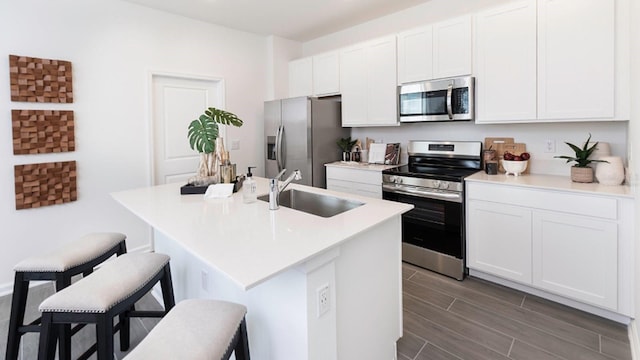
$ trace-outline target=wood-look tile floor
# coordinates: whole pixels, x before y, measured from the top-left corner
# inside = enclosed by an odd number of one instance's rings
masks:
[[[403,262],[403,287],[404,333],[397,346],[399,360],[454,359],[529,359],[534,360],[557,359],[631,359],[630,345],[626,326],[603,318],[476,278],[470,277],[461,282]]]
[[[626,326],[520,292],[474,278],[468,278],[460,282],[408,264],[403,264],[404,336],[398,341],[398,360],[495,359],[543,360],[548,359],[632,359]],[[0,358],[5,354],[11,297],[0,297]],[[31,320],[38,315],[37,305],[54,291],[49,283],[30,290],[27,319]],[[159,320],[155,319],[132,319],[131,338],[131,348],[138,344]],[[73,337],[72,351],[75,357],[96,340],[93,326],[89,326]],[[36,359],[38,339],[36,334],[26,334],[21,344],[21,360]],[[149,293],[137,305],[138,309],[161,309],[158,303]],[[119,343],[116,335],[114,359],[121,359],[126,353],[118,352]]]

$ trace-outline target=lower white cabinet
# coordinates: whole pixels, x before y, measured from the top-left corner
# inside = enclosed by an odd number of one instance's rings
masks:
[[[633,305],[629,277],[633,272],[633,264],[627,254],[633,250],[633,200],[592,194],[527,187],[509,186],[487,182],[468,182],[466,186],[467,262],[469,269],[520,284],[532,289],[626,315],[631,314]]]
[[[375,198],[382,199],[382,173],[379,171],[341,167],[326,166],[326,182],[328,190],[336,191]]]
[[[525,283],[531,283],[532,277],[531,257],[532,239],[532,211],[525,208],[490,202],[474,200],[470,200],[467,204],[468,208],[468,217],[467,224],[469,231],[469,239],[467,263],[469,267],[484,271],[515,281]]]

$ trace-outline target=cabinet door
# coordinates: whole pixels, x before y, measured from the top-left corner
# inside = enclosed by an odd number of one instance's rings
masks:
[[[534,215],[533,232],[533,284],[538,287],[555,293],[614,310],[617,310],[618,248],[618,234],[616,222],[599,220],[589,217],[571,215],[553,212],[538,212]]]
[[[468,75],[472,73],[472,43],[471,20],[471,16],[464,16],[447,21],[433,24],[433,70],[434,78],[440,78],[464,75]]]
[[[312,67],[312,57],[294,60],[289,62],[289,97],[310,96],[313,94]]]
[[[478,13],[475,17],[475,39],[474,74],[476,78],[476,123],[509,122],[523,120],[535,120],[537,115],[537,94],[536,8],[536,0],[516,1],[505,6]]]
[[[338,51],[331,52],[313,56],[313,87],[314,95],[325,95],[338,94],[340,91],[340,74],[339,70],[340,64]]]
[[[428,80],[433,78],[433,33],[432,26],[428,26],[398,34],[397,38],[398,52],[397,60],[398,74],[398,83],[401,84],[411,82]]]
[[[396,36],[384,38],[371,42],[367,48],[367,125],[372,126],[397,125],[397,81],[396,58]]]
[[[467,267],[521,283],[531,284],[532,274],[531,260],[532,220],[532,211],[525,208],[496,203],[474,200],[469,200],[467,204]]]
[[[340,54],[340,68],[341,78],[340,85],[342,97],[342,123],[343,127],[348,127],[366,124],[367,118],[367,72],[365,68],[366,64],[366,51],[364,45],[359,45],[343,49]]]
[[[597,0],[540,0],[538,12],[538,119],[549,119],[613,118],[614,114],[614,17],[615,1]]]

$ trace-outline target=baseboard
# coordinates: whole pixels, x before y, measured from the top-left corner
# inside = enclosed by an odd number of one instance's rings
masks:
[[[11,294],[13,290],[13,281],[4,284],[0,284],[0,297]],[[129,253],[140,253],[151,252],[152,248],[151,244],[147,244],[133,249],[128,250]],[[46,281],[39,281],[37,282],[31,282],[30,287],[38,286]]]
[[[628,327],[628,333],[631,347],[632,359],[635,360],[640,360],[640,338],[637,327],[637,322],[634,318],[630,323]]]

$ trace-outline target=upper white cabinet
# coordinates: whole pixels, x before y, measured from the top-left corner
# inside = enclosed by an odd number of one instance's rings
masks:
[[[505,6],[478,13],[475,17],[475,61],[474,74],[476,78],[476,122],[510,122],[516,119],[525,120],[535,120],[537,116],[536,86],[537,82],[536,21],[536,0],[525,0],[511,3]]]
[[[614,83],[615,1],[595,0],[539,0],[538,5],[538,119],[604,118],[612,118],[614,114]]]
[[[398,34],[397,38],[398,44],[398,84],[425,80],[434,78],[433,73],[433,26],[426,26]]]
[[[333,95],[340,93],[340,68],[339,51],[334,51],[313,56],[313,93],[316,96]]]
[[[398,83],[403,83],[455,76],[468,75],[472,73],[472,41],[471,16],[466,16],[403,32],[397,35],[398,43]]]
[[[616,106],[614,97],[615,89],[615,27],[614,18],[616,1],[592,0],[520,0],[501,7],[481,12],[475,15],[475,39],[474,74],[476,78],[476,123],[527,122],[565,120],[605,120],[614,118]]]
[[[313,94],[313,83],[312,58],[308,57],[290,61],[288,65],[289,71],[289,97],[310,96]]]
[[[433,72],[435,78],[440,78],[472,74],[472,43],[471,16],[464,16],[446,21],[437,23],[433,25],[433,44],[434,48],[433,59]]]
[[[382,38],[352,46],[341,50],[340,55],[340,85],[342,97],[342,123],[343,127],[368,126],[382,126],[397,125],[396,62],[396,38],[394,36]]]

